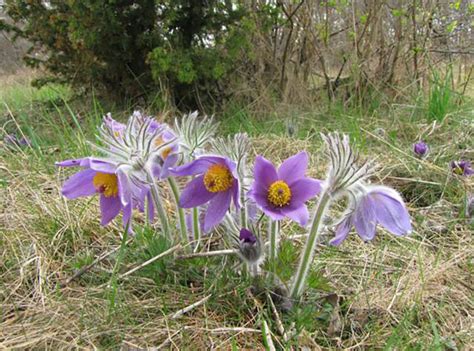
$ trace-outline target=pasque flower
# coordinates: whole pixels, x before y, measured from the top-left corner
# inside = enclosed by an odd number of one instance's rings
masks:
[[[465,160],[462,160],[458,161],[452,161],[450,164],[452,171],[456,174],[465,176],[469,176],[474,174],[474,170],[472,167],[470,162]]]
[[[305,226],[309,218],[309,214],[305,202],[319,194],[321,190],[321,181],[314,179],[305,176],[308,162],[308,154],[305,152],[301,152],[284,161],[277,170],[271,162],[261,156],[257,156],[254,168],[254,181],[249,192],[249,196],[254,200],[264,213],[274,220],[280,220],[287,216],[301,225]]]
[[[255,264],[261,261],[263,252],[262,247],[261,241],[255,236],[253,232],[245,228],[241,228],[239,235],[239,254],[244,260],[250,264]]]
[[[120,180],[116,173],[117,167],[109,162],[97,158],[87,157],[88,158],[72,159],[56,163],[57,166],[64,167],[71,167],[78,166],[84,169],[73,175],[63,184],[62,193],[66,198],[71,199],[98,194],[100,195],[101,224],[106,225],[118,215],[122,210],[124,228],[130,221],[133,207],[137,207],[143,210],[144,204],[144,200],[148,193],[147,189],[138,187],[132,184],[130,189],[125,189],[123,184]],[[126,196],[130,196],[125,202],[122,198]],[[149,212],[153,212],[153,209],[149,207]]]
[[[240,208],[239,195],[239,183],[236,168],[236,163],[225,157],[217,156],[201,156],[195,160],[182,166],[170,170],[171,174],[177,176],[196,176],[185,188],[182,193],[180,198],[179,205],[184,208],[192,208],[197,207],[209,202],[204,221],[204,230],[208,231],[216,225],[221,222],[230,207],[232,200],[237,208]]]
[[[427,144],[421,140],[413,145],[413,151],[417,157],[422,158],[426,157],[427,156],[429,152],[429,148]]]
[[[365,241],[371,240],[375,237],[376,227],[379,224],[393,234],[399,236],[409,234],[412,229],[409,214],[401,197],[396,191],[391,188],[383,186],[367,186],[361,188],[359,192],[352,200],[350,211],[336,227],[336,235],[329,243],[333,245],[340,245],[346,238],[352,226],[354,226],[359,236]]]

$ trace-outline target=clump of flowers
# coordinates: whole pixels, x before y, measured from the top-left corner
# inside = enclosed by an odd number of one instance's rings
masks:
[[[162,235],[174,242],[180,242],[197,251],[203,249],[201,234],[211,232],[220,226],[223,230],[222,245],[241,258],[242,270],[253,276],[269,275],[272,284],[295,300],[299,299],[305,290],[317,245],[329,228],[335,228],[336,235],[329,243],[339,246],[348,236],[353,226],[364,242],[374,239],[378,225],[396,236],[408,235],[412,229],[409,214],[400,194],[387,186],[369,184],[368,179],[374,170],[373,162],[361,160],[350,144],[348,136],[335,133],[321,136],[325,144],[329,166],[324,180],[310,178],[307,174],[309,153],[302,151],[286,159],[278,168],[260,154],[251,168],[247,163],[250,151],[250,140],[244,133],[225,138],[215,138],[217,123],[211,118],[193,113],[183,116],[172,127],[135,111],[126,124],[116,121],[108,114],[99,129],[98,143],[92,144],[98,154],[56,163],[61,167],[80,167],[79,171],[66,180],[61,193],[69,199],[98,195],[103,226],[122,213],[124,226],[133,234],[132,216],[134,209],[146,214],[151,222],[158,215],[157,235]],[[288,218],[304,228],[310,223],[305,244],[299,256],[299,264],[288,284],[290,289],[282,289],[276,273],[282,224]],[[346,210],[334,218],[329,218],[328,211],[340,197],[348,197]],[[176,211],[166,211],[162,201],[166,182],[176,205]],[[415,153],[426,154],[420,145],[414,148]],[[308,210],[309,201],[314,199],[317,203]],[[261,268],[264,262],[268,262],[269,272]],[[176,225],[170,225],[175,219]]]

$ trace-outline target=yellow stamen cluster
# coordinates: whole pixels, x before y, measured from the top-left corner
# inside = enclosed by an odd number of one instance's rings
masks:
[[[112,174],[97,172],[93,179],[93,183],[94,187],[106,197],[116,197],[118,194],[118,182],[116,174]]]
[[[278,180],[271,184],[268,190],[267,198],[270,203],[276,206],[281,207],[288,205],[291,199],[292,193],[291,195],[291,190],[287,183],[281,180]]]
[[[170,147],[165,147],[161,152],[161,156],[163,160],[167,158],[172,151],[172,148]],[[165,143],[164,139],[160,136],[155,140],[155,146],[159,147]]]
[[[228,168],[224,165],[218,164],[214,164],[208,169],[204,176],[204,184],[207,190],[214,193],[216,192],[220,192],[228,190],[233,184],[233,178],[232,174]]]

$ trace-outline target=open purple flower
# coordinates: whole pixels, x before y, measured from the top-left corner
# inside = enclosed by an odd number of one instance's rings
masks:
[[[469,176],[474,174],[474,170],[472,167],[470,162],[465,160],[462,160],[458,161],[452,161],[450,164],[452,171],[456,174],[465,176]]]
[[[413,151],[417,157],[422,158],[426,157],[428,155],[429,149],[428,145],[424,142],[423,141],[419,141],[413,145]]]
[[[145,197],[149,197],[149,189],[141,188],[130,182],[128,180],[115,165],[109,162],[95,158],[89,157],[88,158],[72,159],[56,163],[57,166],[64,167],[69,167],[78,166],[84,169],[71,176],[63,185],[62,193],[66,198],[70,199],[97,194],[100,196],[101,225],[105,226],[117,216],[122,210],[123,214],[123,224],[125,228],[128,224],[132,214],[132,209],[136,207],[144,211],[144,203]],[[153,212],[152,201],[148,201],[149,205],[148,210],[150,216],[153,217]]]
[[[405,235],[410,233],[412,229],[409,215],[401,196],[394,190],[388,187],[382,186],[370,186],[364,189],[364,194],[356,200],[352,210],[336,227],[336,235],[330,242],[331,245],[340,245],[346,238],[353,224],[359,236],[365,241],[371,240],[375,237],[376,227],[378,223],[393,234],[399,236]]]
[[[202,156],[197,159],[189,163],[171,170],[170,173],[176,176],[196,176],[186,187],[182,193],[179,204],[183,208],[193,208],[209,202],[204,222],[204,230],[207,232],[220,222],[224,217],[230,206],[232,199],[236,207],[240,208],[239,197],[239,183],[236,170],[236,163],[227,158],[219,156]]]
[[[261,156],[257,156],[254,169],[254,182],[249,192],[249,196],[254,199],[257,204],[265,214],[274,220],[280,220],[287,216],[301,225],[305,226],[309,218],[309,214],[305,202],[319,194],[321,190],[321,181],[311,178],[305,177],[308,161],[308,154],[305,152],[301,152],[284,161],[277,171],[272,163]]]

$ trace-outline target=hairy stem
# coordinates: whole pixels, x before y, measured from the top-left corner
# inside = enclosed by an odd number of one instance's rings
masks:
[[[162,204],[158,186],[154,177],[149,169],[147,172],[148,183],[149,182],[151,186],[151,193],[154,205],[157,211],[161,224],[163,233],[166,238],[171,239],[170,235],[170,231],[168,219],[164,208]]]
[[[271,271],[275,276],[276,270],[276,260],[278,252],[279,234],[279,222],[277,221],[270,220],[269,223],[269,261],[271,269]]]
[[[295,299],[299,298],[305,287],[308,273],[312,264],[316,247],[321,231],[323,218],[331,202],[331,197],[328,190],[325,190],[321,195],[318,202],[309,234],[303,253],[301,256],[299,266],[295,276],[294,277],[291,292],[291,297]]]
[[[168,177],[168,182],[172,191],[175,201],[177,211],[178,215],[179,225],[181,235],[181,239],[183,243],[188,243],[187,229],[184,210],[179,206],[179,202],[180,194],[179,188],[176,182],[173,177]]]
[[[193,251],[197,251],[200,243],[201,236],[199,218],[199,211],[198,207],[196,207],[192,209],[193,227],[193,233],[195,242],[195,250]]]

